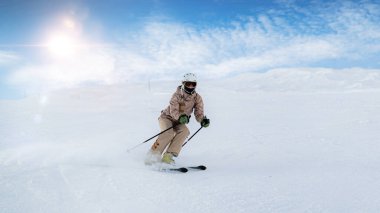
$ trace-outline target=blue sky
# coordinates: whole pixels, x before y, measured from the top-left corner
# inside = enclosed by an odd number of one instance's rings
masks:
[[[203,78],[222,78],[248,72],[265,72],[278,68],[322,67],[339,70],[349,68],[380,69],[380,0],[336,1],[312,1],[280,0],[276,1],[248,0],[117,0],[102,1],[98,0],[62,1],[56,0],[0,1],[0,98],[16,98],[31,90],[43,90],[90,84],[112,84],[130,81],[145,81],[149,79],[177,79],[183,72],[194,72]]]

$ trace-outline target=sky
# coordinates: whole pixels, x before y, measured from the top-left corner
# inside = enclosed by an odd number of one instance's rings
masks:
[[[278,68],[327,68],[339,71],[354,68],[365,70],[380,70],[380,0],[330,1],[313,0],[309,1],[285,0],[266,1],[262,0],[112,0],[105,1],[97,0],[0,0],[0,99],[10,99],[21,98],[32,91],[40,91],[98,84],[112,84],[167,79],[173,80],[178,79],[186,72],[193,72],[203,79],[215,79],[226,78],[244,73],[262,73]]]

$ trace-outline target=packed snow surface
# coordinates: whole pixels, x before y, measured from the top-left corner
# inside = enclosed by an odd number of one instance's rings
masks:
[[[210,127],[202,129],[183,149],[176,163],[184,166],[204,164],[209,168],[205,171],[192,171],[185,174],[160,172],[144,165],[143,159],[154,139],[129,152],[127,150],[159,132],[157,119],[161,110],[165,108],[178,83],[157,81],[107,86],[90,86],[29,95],[22,100],[0,100],[0,212],[81,212],[192,212],[378,212],[380,205],[380,79],[378,72],[312,70],[300,69],[295,71],[276,70],[266,73],[245,75],[218,81],[199,81],[197,90],[204,98],[206,115],[212,120]],[[194,133],[200,126],[192,117],[188,128]]]

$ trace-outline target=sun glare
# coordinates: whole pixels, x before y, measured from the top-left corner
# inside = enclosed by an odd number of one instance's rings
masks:
[[[55,56],[67,56],[71,55],[75,53],[78,47],[78,43],[74,38],[64,34],[54,34],[49,40],[47,44],[47,46],[50,52]]]

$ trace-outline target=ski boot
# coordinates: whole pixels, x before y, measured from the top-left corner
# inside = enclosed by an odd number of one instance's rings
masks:
[[[174,159],[173,158],[173,154],[171,153],[165,153],[162,158],[161,161],[164,163],[174,165],[175,163]]]

